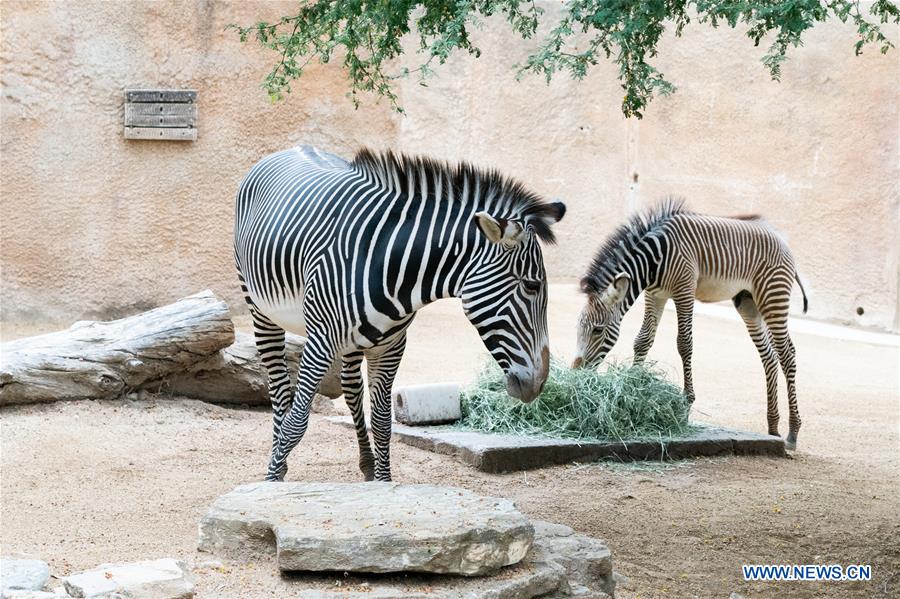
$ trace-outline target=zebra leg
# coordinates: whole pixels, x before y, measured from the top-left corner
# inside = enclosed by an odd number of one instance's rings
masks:
[[[396,373],[405,348],[406,334],[404,329],[388,345],[366,354],[371,407],[371,422],[375,454],[375,481],[391,481],[390,461],[391,415],[391,392]]]
[[[733,298],[734,305],[744,322],[761,359],[766,377],[768,434],[778,436],[779,413],[777,400],[778,386],[778,360],[772,342],[770,331],[759,313],[758,308],[751,294],[744,290]]]
[[[787,319],[786,314],[765,318],[772,335],[776,351],[786,380],[787,386],[789,413],[789,432],[785,440],[785,447],[790,450],[795,450],[801,421],[798,410],[795,381],[796,371],[796,361],[795,348],[787,329]]]
[[[645,311],[643,323],[634,343],[634,364],[642,364],[654,341],[662,312],[667,301],[666,297],[660,297],[650,294],[645,294]]]
[[[335,353],[331,347],[323,344],[316,335],[310,334],[301,356],[297,385],[292,404],[280,427],[278,440],[273,450],[266,477],[266,481],[281,481],[287,472],[287,459],[290,453],[302,438],[307,429],[311,402],[320,382],[331,366]]]
[[[266,370],[269,396],[271,402],[273,415],[273,452],[276,447],[283,419],[290,406],[290,377],[285,358],[285,331],[251,306],[251,314],[256,345],[260,360]]]
[[[342,357],[341,382],[345,401],[351,412],[356,430],[360,453],[359,458],[359,466],[367,482],[375,479],[375,460],[371,449],[368,432],[364,416],[363,403],[363,382],[361,368],[363,357],[362,352],[355,352]]]
[[[677,347],[683,363],[684,389],[684,395],[689,405],[693,404],[695,397],[692,378],[692,320],[694,301],[693,289],[690,294],[685,294],[674,298],[678,323]]]

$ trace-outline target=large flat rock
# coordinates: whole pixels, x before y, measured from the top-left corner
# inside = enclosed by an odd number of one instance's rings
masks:
[[[785,457],[783,438],[704,425],[701,429],[687,436],[661,440],[591,441],[499,434],[460,430],[444,427],[408,426],[394,422],[393,434],[396,439],[406,444],[437,453],[450,455],[482,471],[494,473],[524,470],[569,463],[612,459],[624,461],[674,459],[731,455],[763,455]],[[353,427],[351,417],[326,417],[330,422]]]
[[[537,597],[581,597],[593,599],[604,599],[614,594],[614,585],[611,553],[603,541],[575,533],[571,528],[536,520],[534,544],[521,563],[503,569],[493,576],[472,578],[449,576],[409,576],[401,580],[371,578],[364,580],[351,576],[344,579],[339,589],[303,589],[303,579],[295,581],[300,589],[295,596],[301,599],[402,599],[410,598],[449,599],[529,599]]]
[[[199,549],[234,559],[240,559],[276,551],[279,569],[286,571],[337,571],[378,573],[397,572],[424,572],[472,576],[485,575],[521,561],[531,548],[534,532],[532,525],[509,500],[480,496],[462,489],[424,485],[404,485],[397,483],[283,483],[262,482],[243,485],[217,499],[199,524]]]

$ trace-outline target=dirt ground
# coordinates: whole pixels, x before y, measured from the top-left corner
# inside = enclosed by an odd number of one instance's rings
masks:
[[[400,482],[457,485],[485,494],[511,498],[530,517],[558,522],[609,542],[616,570],[630,579],[619,587],[619,597],[728,597],[733,591],[748,597],[900,597],[900,451],[899,364],[897,337],[866,336],[860,341],[796,332],[800,408],[803,421],[798,450],[790,459],[733,457],[653,465],[592,464],[553,467],[526,473],[493,475],[476,472],[450,459],[399,444],[393,445],[393,475]],[[282,597],[298,592],[300,580],[278,576],[272,563],[205,565],[211,557],[196,552],[197,522],[213,499],[242,482],[259,480],[265,471],[270,435],[269,415],[264,411],[229,409],[193,401],[160,399],[148,401],[75,402],[5,409],[0,413],[2,473],[0,512],[0,543],[4,555],[27,554],[49,561],[54,574],[62,575],[105,562],[175,556],[197,566],[198,597]],[[765,432],[765,394],[762,367],[740,321],[699,315],[695,328],[695,418],[726,426]],[[413,327],[398,383],[471,379],[483,358],[484,349],[455,302],[445,300],[422,311]],[[314,416],[306,438],[292,455],[288,480],[359,481],[353,432]],[[742,580],[740,566],[744,564],[871,564],[873,582],[748,583]],[[551,341],[553,353],[571,357],[574,347],[574,323],[581,301],[571,286],[552,286],[550,309]],[[666,312],[651,357],[679,378],[674,314]],[[616,353],[626,358],[642,315],[635,309],[627,317]],[[5,339],[35,332],[34,328],[6,326]],[[346,579],[324,576],[317,583],[338,588]],[[782,400],[782,433],[787,427],[786,405]]]

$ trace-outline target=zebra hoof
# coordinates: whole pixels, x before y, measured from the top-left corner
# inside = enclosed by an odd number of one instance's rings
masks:
[[[785,441],[785,449],[792,451],[796,450],[797,444],[797,435],[794,433],[789,433]]]
[[[284,466],[275,473],[268,473],[265,478],[265,482],[283,482],[287,472],[287,466]]]
[[[360,469],[364,476],[364,480],[367,482],[375,481],[375,471],[373,465],[365,465],[361,464]]]

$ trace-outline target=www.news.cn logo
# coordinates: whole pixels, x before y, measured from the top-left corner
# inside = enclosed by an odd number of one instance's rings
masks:
[[[744,581],[871,581],[871,565],[849,565],[845,567],[838,565],[820,565],[816,564],[798,565],[742,565]]]

